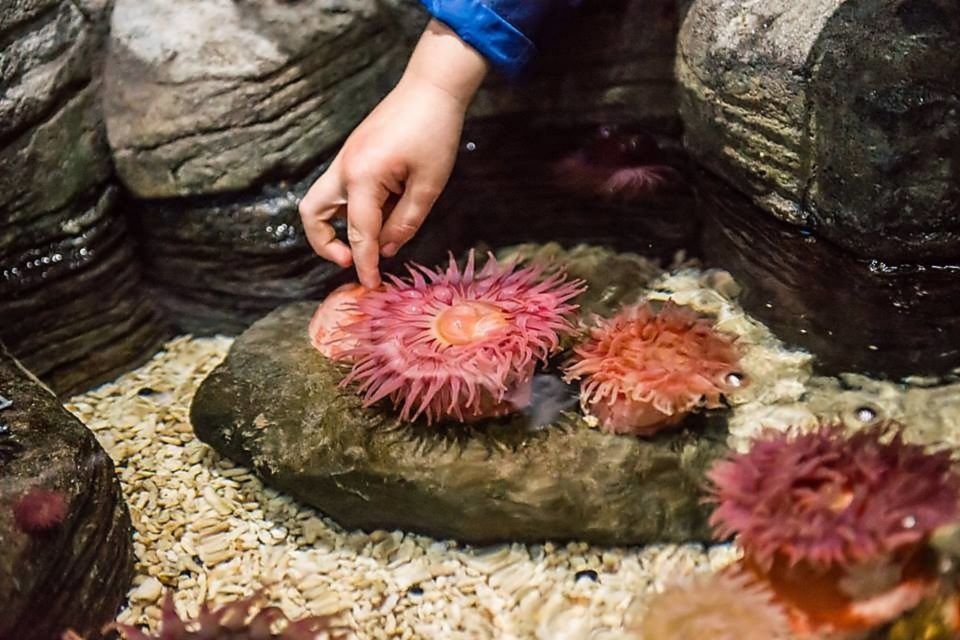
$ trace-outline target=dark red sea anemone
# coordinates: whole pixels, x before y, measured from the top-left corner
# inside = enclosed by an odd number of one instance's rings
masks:
[[[113,624],[104,629],[104,633],[115,629],[125,640],[316,640],[322,638],[332,640],[344,640],[351,635],[347,627],[338,625],[332,616],[316,616],[290,622],[279,608],[273,607],[260,607],[263,597],[259,594],[227,604],[212,611],[207,604],[202,605],[198,618],[194,621],[181,619],[175,609],[172,591],[168,591],[163,602],[161,623],[158,636],[152,636],[131,625]]]
[[[900,426],[884,425],[848,434],[841,424],[826,424],[813,431],[801,434],[771,433],[753,443],[751,450],[716,464],[709,474],[716,508],[710,520],[721,538],[736,534],[738,542],[755,561],[767,567],[778,554],[791,563],[804,562],[824,566],[835,564],[849,565],[883,557],[924,540],[936,528],[957,518],[960,501],[960,477],[953,469],[949,451],[928,452],[923,446],[905,443]]]
[[[555,167],[555,175],[561,187],[584,194],[613,199],[631,201],[653,194],[678,182],[680,172],[664,162],[664,155],[651,135],[638,131],[630,131],[614,126],[605,126],[600,128],[589,144],[582,149],[562,159]]]
[[[566,281],[563,273],[546,273],[539,267],[518,268],[511,264],[499,264],[491,254],[483,269],[476,271],[472,251],[462,272],[452,257],[446,270],[434,270],[418,265],[409,265],[409,280],[390,276],[382,290],[371,291],[357,298],[355,310],[359,319],[343,328],[353,347],[338,356],[354,364],[343,385],[356,383],[367,407],[385,398],[391,399],[405,421],[423,416],[430,422],[451,417],[463,421],[507,413],[526,405],[533,368],[558,348],[560,335],[572,329],[569,317],[577,306],[568,302],[582,291],[581,283]]]
[[[960,502],[960,476],[954,471],[949,451],[928,452],[923,446],[905,443],[899,425],[887,424],[849,434],[841,424],[825,424],[811,432],[801,434],[769,433],[755,442],[748,453],[732,455],[709,471],[713,501],[718,505],[710,520],[720,538],[735,535],[745,554],[745,566],[766,579],[781,599],[797,612],[797,629],[863,629],[889,620],[920,602],[929,592],[934,579],[931,560],[923,545],[935,528],[957,519]]]
[[[743,377],[737,373],[740,355],[733,336],[715,329],[712,322],[689,309],[667,302],[658,309],[650,302],[625,308],[612,318],[596,320],[587,340],[575,348],[575,355],[565,371],[567,381],[581,380],[581,402],[584,409],[598,418],[604,430],[615,433],[649,435],[671,425],[696,408],[718,408],[722,406],[722,397],[742,383]]]
[[[30,489],[17,500],[13,508],[14,520],[18,528],[25,533],[36,535],[48,532],[58,527],[63,521],[66,515],[67,507],[63,492],[36,487]]]

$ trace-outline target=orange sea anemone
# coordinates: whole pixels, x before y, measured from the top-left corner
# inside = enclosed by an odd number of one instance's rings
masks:
[[[712,322],[689,309],[667,302],[658,308],[650,302],[625,308],[613,318],[597,320],[586,341],[575,348],[575,356],[568,365],[565,376],[568,381],[581,380],[581,402],[584,409],[599,419],[604,430],[615,433],[650,435],[679,421],[683,416],[697,408],[718,408],[723,406],[722,397],[743,383],[743,378],[738,371],[740,355],[733,336],[715,329]]]
[[[787,616],[775,602],[771,591],[745,574],[735,571],[728,571],[717,574],[697,576],[671,586],[650,599],[645,613],[632,630],[642,640],[786,640],[791,637]]]
[[[405,420],[414,420],[423,415],[429,423],[450,417],[462,421],[505,414],[526,405],[529,400],[529,385],[537,362],[544,362],[559,346],[560,335],[573,329],[569,318],[577,307],[569,302],[582,291],[581,283],[567,281],[562,273],[545,274],[540,267],[519,268],[511,264],[499,264],[492,255],[478,272],[472,251],[462,272],[451,255],[448,268],[434,270],[418,265],[409,265],[409,280],[390,276],[382,289],[357,296],[351,312],[356,320],[341,327],[347,347],[336,356],[354,364],[343,385],[356,384],[367,406],[389,397]]]
[[[793,606],[799,628],[844,630],[868,628],[888,621],[919,603],[934,583],[933,560],[923,544],[937,527],[957,519],[960,502],[960,478],[953,468],[950,452],[928,452],[923,446],[905,443],[900,425],[886,424],[849,434],[841,424],[825,424],[807,434],[769,433],[754,442],[749,452],[733,455],[715,465],[708,475],[716,508],[710,520],[720,538],[734,535],[746,554],[745,565],[770,583],[781,599]]]
[[[336,359],[344,352],[356,347],[355,341],[349,338],[344,328],[362,317],[356,306],[358,300],[369,290],[357,283],[349,283],[339,287],[329,294],[317,308],[308,326],[308,332],[313,346],[328,358]]]

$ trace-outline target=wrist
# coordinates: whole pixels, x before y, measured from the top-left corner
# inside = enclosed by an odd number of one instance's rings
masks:
[[[436,20],[431,20],[420,39],[417,45],[401,80],[403,85],[441,92],[453,100],[465,112],[489,70],[489,63],[480,53],[464,42],[448,27]]]

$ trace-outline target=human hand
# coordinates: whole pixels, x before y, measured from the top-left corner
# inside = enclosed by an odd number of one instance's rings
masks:
[[[379,256],[392,257],[419,229],[448,180],[455,161],[466,110],[487,69],[484,59],[440,23],[431,22],[416,49],[403,77],[395,88],[352,133],[328,169],[313,185],[300,203],[300,212],[308,241],[319,255],[344,267],[354,264],[361,284],[371,289],[380,285]],[[346,216],[348,245],[337,238],[331,221],[338,216]]]

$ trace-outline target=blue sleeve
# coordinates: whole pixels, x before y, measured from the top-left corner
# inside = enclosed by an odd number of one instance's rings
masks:
[[[490,61],[491,65],[510,78],[517,78],[534,56],[536,49],[535,41],[537,34],[550,14],[562,5],[578,4],[578,0],[419,0],[435,18],[444,23],[456,32],[461,39],[476,49]]]

